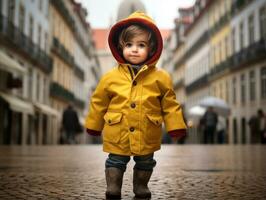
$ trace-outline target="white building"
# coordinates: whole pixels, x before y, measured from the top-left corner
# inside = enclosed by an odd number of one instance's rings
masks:
[[[256,115],[258,109],[263,109],[266,113],[266,62],[265,58],[266,52],[265,38],[266,38],[266,0],[255,0],[257,1],[252,1],[239,11],[235,6],[234,11],[234,15],[230,23],[231,29],[232,30],[231,35],[232,52],[234,63],[233,70],[228,79],[230,87],[229,90],[229,103],[232,109],[229,126],[230,131],[229,140],[230,143],[251,143],[251,137],[248,125],[248,122],[252,115]]]
[[[95,51],[92,33],[90,26],[86,21],[87,11],[83,8],[82,8],[81,4],[75,3],[73,8],[75,13],[74,18],[77,31],[76,34],[76,39],[74,49],[74,59],[77,66],[76,66],[79,70],[77,71],[82,71],[82,76],[78,75],[81,73],[75,72],[76,75],[74,83],[74,93],[76,101],[82,103],[82,105],[77,105],[75,106],[80,107],[79,112],[80,123],[84,125],[86,115],[88,112],[89,100],[98,82],[101,75],[101,71],[100,67],[98,63],[97,56],[95,55]],[[84,143],[91,142],[87,134],[83,134],[78,137],[79,143]]]
[[[44,144],[53,143],[53,133],[54,119],[58,114],[56,110],[52,109],[49,105],[49,93],[50,75],[52,68],[52,62],[48,53],[50,49],[49,32],[49,1],[13,0],[8,1],[1,1],[1,42],[0,46],[2,51],[9,55],[23,66],[23,70],[27,72],[20,79],[21,83],[19,88],[3,87],[2,91],[4,94],[2,98],[8,106],[4,108],[3,120],[7,120],[6,124],[2,125],[4,138],[1,142],[8,144]],[[11,77],[10,83],[14,83],[17,77],[16,73],[2,75],[7,77]],[[7,85],[4,81],[2,84]],[[23,101],[23,103],[18,101]]]

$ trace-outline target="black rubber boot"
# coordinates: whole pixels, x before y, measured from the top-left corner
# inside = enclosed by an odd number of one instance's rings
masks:
[[[120,169],[112,167],[108,168],[106,168],[105,173],[106,177],[107,189],[105,195],[106,193],[106,199],[121,199],[121,190],[122,186],[123,178],[124,171],[123,171]]]
[[[152,171],[147,171],[134,169],[133,180],[133,191],[135,195],[135,198],[146,199],[152,198],[151,197],[151,193],[148,187],[148,183],[152,174]]]

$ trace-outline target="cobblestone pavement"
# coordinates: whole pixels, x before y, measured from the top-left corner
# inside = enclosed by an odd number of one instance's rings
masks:
[[[217,199],[222,200],[229,199],[253,200],[266,199],[266,146],[257,146],[245,145],[241,146],[213,145],[206,146],[196,145],[186,145],[182,146],[173,145],[163,146],[160,151],[156,152],[155,157],[157,164],[149,185],[152,192],[152,200],[163,199],[198,200]],[[22,147],[18,146],[4,146],[0,147],[0,199],[104,199],[105,185],[104,168],[104,164],[107,154],[103,153],[100,145],[93,145],[89,146],[26,146]],[[122,192],[123,200],[133,199],[132,184],[132,168],[135,163],[132,158],[125,174]]]

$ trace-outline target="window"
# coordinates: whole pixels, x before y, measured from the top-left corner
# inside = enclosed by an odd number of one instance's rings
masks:
[[[255,77],[255,73],[252,69],[252,72],[251,70],[249,74],[250,88],[249,86],[250,94],[250,101],[254,101],[256,98],[256,86]]]
[[[32,68],[29,68],[28,73],[28,96],[29,100],[32,100],[32,85],[35,84],[31,81],[33,81],[33,75]]]
[[[255,32],[254,25],[254,18],[253,14],[249,16],[248,21],[248,26],[249,32],[248,30],[249,36],[249,45],[253,43],[254,43],[254,30]]]
[[[244,26],[242,21],[240,24],[239,30],[240,34],[239,32],[240,36],[239,40],[240,38],[240,49],[241,51],[244,47]]]
[[[216,96],[216,87],[214,85],[212,89],[213,96],[217,97]]]
[[[34,27],[33,29],[34,25],[34,21],[32,16],[30,14],[29,21],[29,38],[33,41],[34,40],[33,37],[33,33]]]
[[[9,0],[8,3],[8,21],[10,22],[14,22],[15,10],[15,0]]]
[[[43,0],[40,0],[38,1],[39,5],[39,10],[42,11],[43,4]]]
[[[266,99],[266,67],[263,67],[261,70],[261,95],[262,99]]]
[[[38,27],[38,43],[40,48],[42,46],[41,42],[43,42],[41,40],[42,36],[41,38],[42,30],[42,29],[40,25]]]
[[[40,85],[40,77],[39,73],[37,73],[36,80],[36,92],[35,90],[36,94],[36,99],[39,103],[40,99],[40,90],[41,92]]]
[[[226,102],[229,103],[229,84],[227,80],[226,83]]]
[[[233,143],[236,144],[238,143],[238,136],[237,138],[238,134],[238,127],[237,118],[234,118],[233,121]]]
[[[245,103],[246,99],[246,91],[244,90],[246,90],[245,75],[246,74],[242,74],[241,77],[241,102],[244,103]]]
[[[45,52],[48,52],[48,35],[49,34],[45,33],[45,42],[44,46],[45,44],[45,50],[44,48]]]
[[[246,142],[246,125],[247,123],[245,118],[243,117],[241,120],[241,128],[242,132],[241,130],[242,136],[242,144],[245,144]]]
[[[225,59],[227,59],[229,54],[229,48],[228,41],[228,37],[227,35],[224,39],[224,41],[225,49],[224,47],[225,53]]]
[[[223,51],[223,46],[222,39],[219,44],[219,62],[220,64],[223,60],[223,55],[222,57]]]
[[[43,94],[44,94],[43,101],[44,104],[48,104],[49,92],[49,83],[48,79],[44,77],[43,82],[44,91]]]
[[[216,56],[215,53],[215,46],[213,46],[212,49],[211,53],[210,51],[211,55],[211,64],[214,68],[215,64],[215,59],[216,61],[215,56]]]
[[[223,89],[223,84],[222,81],[219,85],[219,89],[220,95],[219,93],[219,98],[224,99],[223,94],[224,94]]]
[[[2,14],[2,0],[0,0],[0,14]]]
[[[236,77],[234,77],[232,83],[232,90],[233,104],[236,104],[236,91],[237,93],[236,86]]]
[[[260,24],[260,34],[261,38],[266,38],[266,6],[265,6],[261,8],[259,12]]]
[[[21,32],[22,34],[24,32],[25,18],[25,10],[23,6],[21,5],[20,4],[19,15],[19,29]]]
[[[235,47],[235,29],[233,29],[231,35],[232,51],[232,54],[234,54],[236,50]]]

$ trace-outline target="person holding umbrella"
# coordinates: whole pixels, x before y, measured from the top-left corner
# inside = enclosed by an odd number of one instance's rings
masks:
[[[201,120],[201,122],[204,128],[203,137],[204,144],[214,144],[214,137],[216,130],[217,123],[218,121],[218,117],[216,113],[215,111],[214,113],[213,107],[208,107],[207,111],[206,111]]]

